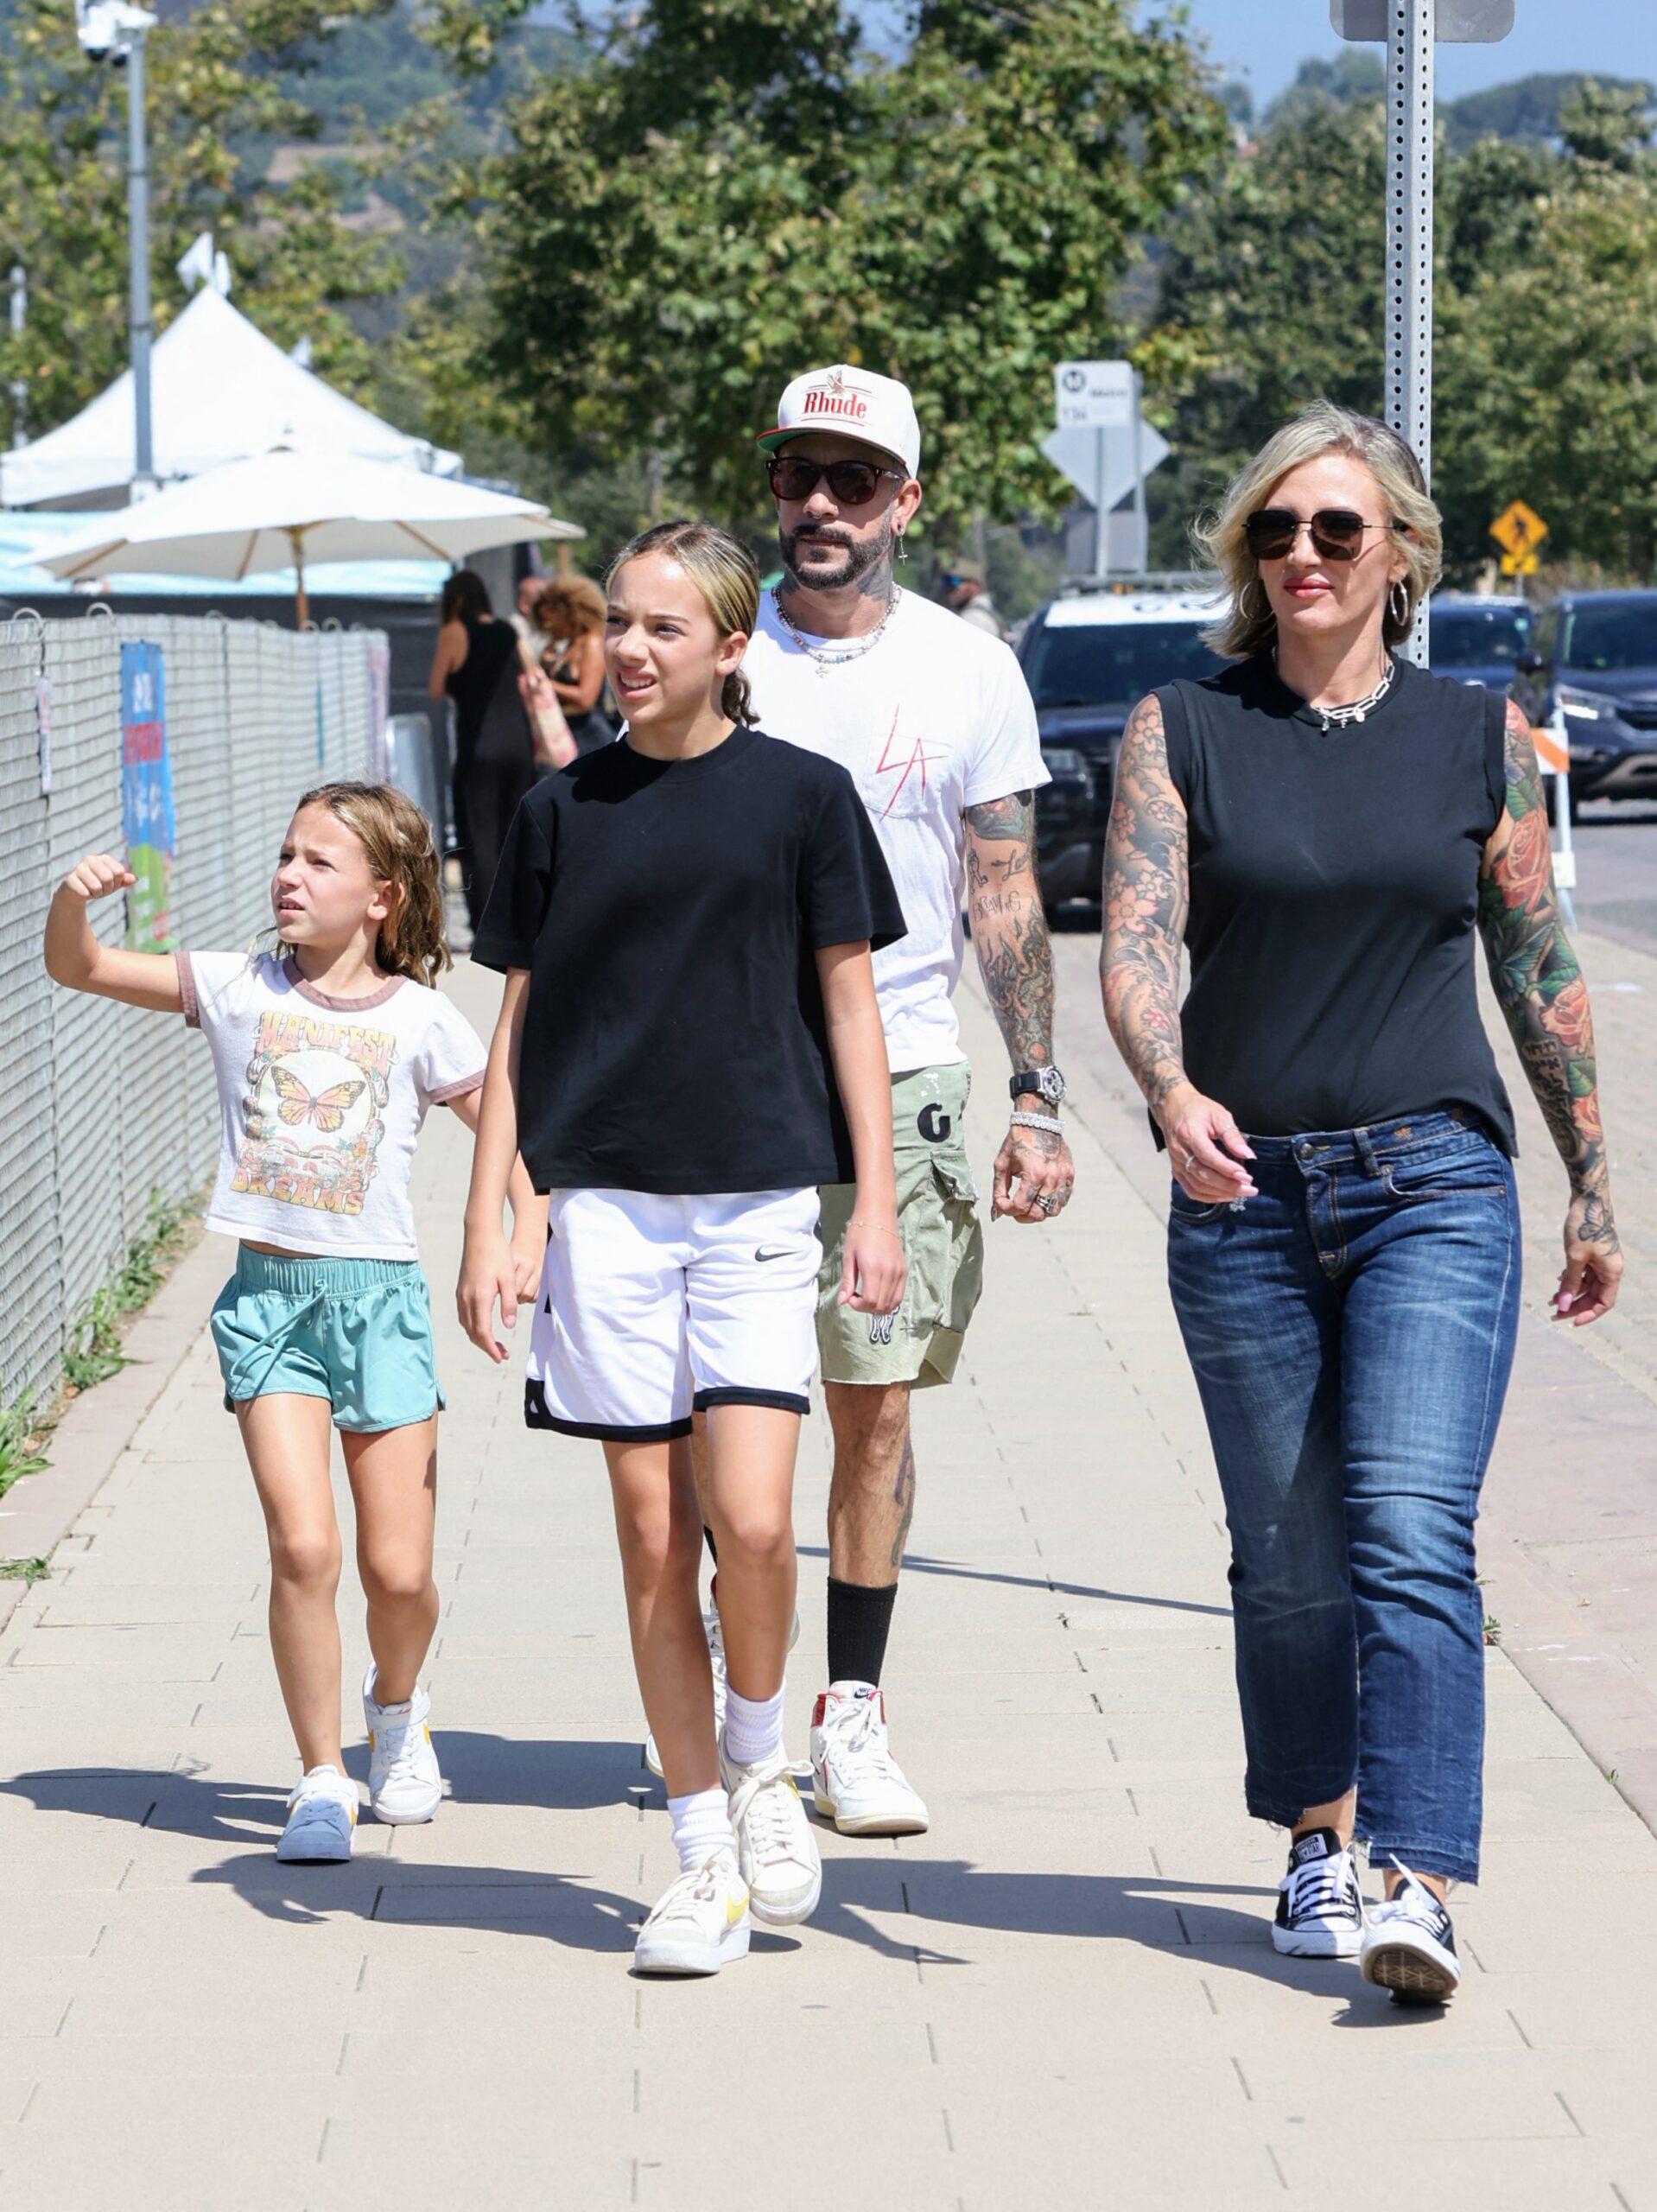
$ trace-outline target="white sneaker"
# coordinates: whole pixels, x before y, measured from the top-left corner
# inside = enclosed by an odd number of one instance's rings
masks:
[[[1391,1899],[1368,1909],[1360,1957],[1360,1970],[1365,1980],[1392,1991],[1395,2002],[1411,2005],[1443,2005],[1454,1995],[1461,1978],[1451,1922],[1444,1905],[1396,1858],[1392,1864],[1406,1878]]]
[[[358,1815],[358,1795],[354,1783],[331,1764],[309,1769],[287,1801],[289,1817],[276,1848],[278,1859],[291,1862],[338,1862],[350,1859]]]
[[[375,1671],[371,1663],[363,1684],[364,1714],[371,1751],[369,1796],[371,1808],[378,1821],[393,1826],[431,1821],[442,1798],[442,1777],[429,1731],[430,1699],[428,1689],[417,1684],[411,1698],[401,1704],[382,1707],[372,1697]]]
[[[727,1680],[721,1627],[716,1606],[710,1606],[702,1616],[704,1630],[708,1642],[714,1699],[714,1726],[716,1739],[722,1735],[727,1709]],[[654,1735],[648,1733],[644,1748],[644,1760],[649,1770],[659,1779],[663,1778],[663,1771]],[[797,1642],[801,1628],[797,1609],[793,1615],[788,1646],[790,1652]]]
[[[1349,1958],[1357,1955],[1363,1938],[1364,1910],[1360,1885],[1349,1849],[1342,1845],[1337,1832],[1326,1827],[1307,1832],[1292,1844],[1287,1870],[1281,1882],[1273,1933],[1273,1946],[1280,1955],[1299,1957]]]
[[[898,1835],[925,1832],[930,1823],[926,1807],[891,1756],[882,1693],[867,1683],[844,1681],[833,1684],[816,1700],[810,1737],[810,1754],[816,1809],[843,1834],[857,1835]]]
[[[633,1971],[641,1974],[712,1975],[727,1962],[747,1955],[750,1941],[749,1896],[734,1856],[727,1848],[714,1852],[701,1866],[679,1874],[654,1908],[638,1933],[633,1957]]]
[[[809,1919],[819,1902],[822,1883],[820,1854],[784,1753],[745,1765],[728,1758],[721,1735],[719,1774],[728,1796],[741,1872],[748,1886],[753,1917],[770,1925],[792,1926]]]

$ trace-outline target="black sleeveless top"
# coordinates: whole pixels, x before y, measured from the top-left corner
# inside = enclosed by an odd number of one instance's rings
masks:
[[[1507,1153],[1517,1151],[1511,1108],[1480,1017],[1473,961],[1481,853],[1505,805],[1504,698],[1399,660],[1390,691],[1362,722],[1323,729],[1319,715],[1282,683],[1267,653],[1201,683],[1182,680],[1159,690],[1171,774],[1189,815],[1190,989],[1181,1013],[1186,1067],[1191,1083],[1228,1109],[1244,1132],[1270,1136],[1359,1128],[1454,1105],[1472,1110]]]
[[[446,688],[454,702],[457,766],[463,769],[478,760],[498,766],[533,763],[533,747],[528,716],[517,687],[518,661],[517,632],[509,622],[464,620],[469,644],[465,661],[446,678]]]

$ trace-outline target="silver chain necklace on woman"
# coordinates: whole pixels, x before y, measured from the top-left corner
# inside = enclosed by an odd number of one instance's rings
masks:
[[[1307,702],[1310,710],[1320,717],[1323,731],[1326,734],[1332,728],[1362,723],[1386,696],[1393,683],[1396,669],[1396,662],[1388,655],[1385,671],[1376,686],[1362,699],[1350,703],[1326,709]],[[1273,649],[1274,669],[1278,669],[1278,655]]]
[[[771,594],[778,616],[796,642],[815,664],[819,678],[826,676],[829,669],[859,659],[877,646],[903,594],[901,588],[894,584],[878,626],[872,632],[851,642],[848,650],[837,651],[814,643],[790,618],[783,603],[780,586],[773,587]]]

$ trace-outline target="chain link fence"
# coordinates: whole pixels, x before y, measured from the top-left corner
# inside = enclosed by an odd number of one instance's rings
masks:
[[[296,796],[320,780],[374,773],[383,753],[371,670],[377,632],[295,632],[215,618],[96,616],[45,624],[24,616],[0,628],[0,1408],[51,1391],[81,1315],[147,1225],[152,1196],[175,1202],[209,1180],[219,1146],[216,1093],[207,1051],[181,1022],[52,986],[41,963],[42,930],[52,889],[85,853],[124,849],[121,645],[143,641],[161,647],[175,826],[171,912],[181,946],[236,950],[269,925],[268,880]],[[126,926],[125,901],[115,897],[88,910],[99,938],[118,944]]]

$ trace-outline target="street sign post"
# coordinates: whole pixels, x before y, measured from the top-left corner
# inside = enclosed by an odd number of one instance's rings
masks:
[[[1148,554],[1144,482],[1171,450],[1156,428],[1142,420],[1140,378],[1127,361],[1062,362],[1055,370],[1056,429],[1042,441],[1042,452],[1095,510],[1094,573],[1101,576],[1114,571],[1143,572]],[[1116,512],[1131,500],[1127,512]]]
[[[1384,41],[1387,48],[1387,142],[1385,377],[1387,421],[1413,448],[1429,485],[1431,481],[1433,208],[1434,43],[1437,37],[1454,42],[1496,42],[1512,30],[1514,0],[1330,0],[1330,16],[1336,31],[1350,41]],[[1423,665],[1427,660],[1428,625],[1420,608],[1405,652]]]

